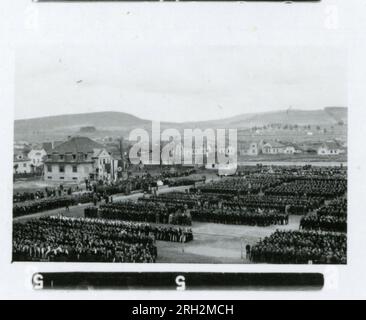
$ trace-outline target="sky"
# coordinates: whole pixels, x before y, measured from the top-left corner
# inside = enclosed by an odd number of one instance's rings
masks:
[[[322,108],[328,106],[347,106],[346,78],[347,72],[345,51],[338,48],[323,46],[190,46],[171,45],[167,46],[145,46],[141,45],[112,47],[95,45],[74,45],[65,46],[47,45],[23,48],[16,52],[15,67],[15,119],[22,119],[64,114],[96,112],[103,111],[119,111],[129,113],[144,119],[176,122],[219,119],[245,113],[273,111],[290,108],[306,110]]]

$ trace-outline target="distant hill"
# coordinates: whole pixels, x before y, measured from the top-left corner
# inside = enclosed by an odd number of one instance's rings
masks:
[[[280,111],[261,113],[249,115],[241,115],[228,119],[223,120],[227,127],[247,127],[260,126],[272,124],[310,125],[331,125],[335,124],[340,120],[347,121],[347,108],[339,107],[340,108],[333,107],[331,108],[327,108],[316,110],[310,110],[308,111],[292,109]]]
[[[38,142],[53,139],[63,138],[69,135],[80,133],[80,129],[87,127],[95,127],[97,135],[102,136],[119,134],[123,136],[135,128],[144,128],[149,129],[151,126],[151,121],[139,118],[129,114],[120,112],[100,112],[96,113],[64,115],[40,118],[20,120],[15,120],[15,140],[27,140],[31,142]],[[292,109],[272,112],[260,113],[244,114],[225,119],[209,121],[178,123],[161,123],[162,129],[169,127],[173,127],[178,129],[187,128],[235,128],[242,129],[276,123],[276,124],[309,125],[332,125],[340,122],[347,123],[347,107],[327,107],[322,109],[306,111]]]
[[[15,132],[20,131],[30,131],[38,129],[47,130],[67,129],[67,128],[80,130],[80,128],[85,127],[105,128],[106,127],[127,127],[139,125],[143,123],[148,123],[148,121],[140,119],[130,114],[119,112],[100,112],[96,113],[76,114],[46,117],[21,120],[15,120]]]
[[[347,118],[348,112],[347,108],[341,107],[326,107],[324,110],[328,115],[334,118],[337,122],[341,121],[345,123],[347,123]]]

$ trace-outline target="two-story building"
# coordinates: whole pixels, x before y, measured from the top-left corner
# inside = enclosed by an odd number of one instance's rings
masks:
[[[30,174],[34,172],[34,167],[29,159],[26,154],[22,153],[16,153],[14,154],[13,165],[13,173],[16,174]]]
[[[45,160],[44,176],[45,180],[58,181],[70,181],[81,182],[86,179],[93,180],[112,178],[111,165],[113,159],[104,146],[86,137],[73,137],[48,152],[46,162]]]
[[[256,142],[240,142],[239,145],[240,155],[243,155],[256,156],[259,154],[259,150],[258,143]]]

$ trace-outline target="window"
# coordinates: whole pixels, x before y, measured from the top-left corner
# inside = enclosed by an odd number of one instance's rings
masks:
[[[51,165],[47,165],[47,170],[48,172],[52,172],[52,166]]]
[[[77,173],[78,170],[76,169],[78,169],[77,166],[73,166],[72,169],[73,173]]]
[[[74,153],[72,156],[73,160],[76,160],[76,155]]]
[[[64,155],[60,155],[60,160],[64,160]]]
[[[51,180],[53,178],[50,176],[48,176],[48,179]]]
[[[86,153],[84,156],[85,160],[87,160],[88,156]]]
[[[59,168],[59,172],[62,173],[66,172],[65,171],[65,168],[62,164]]]
[[[76,177],[71,178],[74,180],[78,180],[78,178]]]
[[[25,164],[24,162],[23,167],[26,168],[27,166],[26,162]]]
[[[64,177],[60,177],[61,181],[62,180],[66,179]]]

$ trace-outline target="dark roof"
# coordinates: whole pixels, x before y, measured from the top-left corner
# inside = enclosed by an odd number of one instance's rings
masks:
[[[285,147],[285,145],[279,142],[275,141],[270,141],[263,144],[268,144],[266,143],[271,144],[269,145],[273,148],[281,148]]]
[[[50,152],[52,149],[52,143],[50,142],[46,142],[42,143],[42,145],[43,149],[47,152]]]
[[[329,149],[330,150],[340,149],[340,146],[335,142],[326,142],[322,144],[321,147],[324,147]]]
[[[100,144],[86,137],[72,137],[67,141],[54,148],[51,153],[56,153],[63,154],[70,153],[74,154],[81,153],[93,153],[95,148],[96,149],[100,149],[105,148]]]

